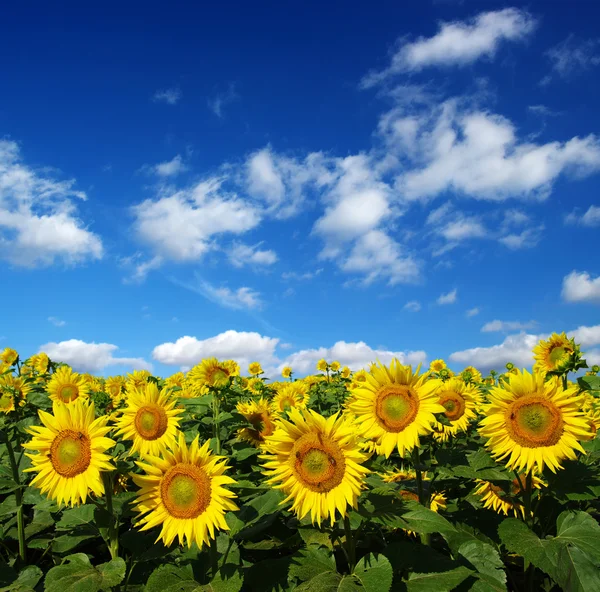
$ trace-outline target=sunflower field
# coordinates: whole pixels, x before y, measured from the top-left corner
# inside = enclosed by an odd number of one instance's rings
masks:
[[[204,592],[388,592],[600,591],[600,437],[600,379],[597,366],[589,367],[578,345],[564,334],[554,334],[533,349],[534,365],[529,371],[512,366],[485,376],[471,366],[456,374],[440,359],[425,368],[412,368],[395,359],[387,365],[375,360],[368,369],[354,372],[334,361],[319,360],[315,375],[296,379],[292,368],[283,368],[281,380],[268,379],[257,361],[242,370],[234,360],[205,359],[189,370],[162,379],[142,370],[106,379],[78,373],[40,352],[24,360],[10,347],[0,353],[0,592]]]

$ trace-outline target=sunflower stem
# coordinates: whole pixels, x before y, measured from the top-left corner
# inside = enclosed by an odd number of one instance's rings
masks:
[[[216,538],[211,539],[209,551],[210,555],[211,565],[212,579],[216,578],[218,571],[218,554],[217,543]]]
[[[353,573],[356,562],[356,555],[355,542],[351,528],[349,516],[347,514],[344,518],[344,527],[346,543],[347,554],[349,565],[349,573]]]
[[[423,485],[423,481],[420,462],[419,448],[415,446],[412,451],[413,461],[416,477],[417,487],[419,502],[422,506],[428,507],[428,500],[426,497]],[[431,537],[430,533],[421,533],[420,537],[422,544],[430,546],[431,541]]]
[[[9,438],[6,438],[6,445],[14,481],[15,481],[18,486],[15,492],[16,503],[17,507],[17,523],[19,547],[19,555],[22,561],[26,563],[26,550],[24,526],[24,515],[22,502],[23,500],[23,489],[20,480],[18,466],[15,457],[13,448]]]
[[[532,489],[533,477],[531,469],[527,474],[526,479],[526,485],[524,495],[525,517],[526,523],[531,523],[532,521],[531,505],[532,495]]]
[[[215,451],[218,456],[221,452],[220,427],[218,418],[219,414],[219,402],[216,390],[213,394],[213,399],[212,403],[213,411],[213,419],[214,435],[216,442]]]
[[[108,472],[102,472],[102,477],[104,485],[106,498],[106,509],[110,516],[108,537],[109,537],[108,543],[111,559],[115,559],[119,557],[119,552],[118,529],[117,519],[114,513],[112,495],[113,497],[113,485],[112,474]]]

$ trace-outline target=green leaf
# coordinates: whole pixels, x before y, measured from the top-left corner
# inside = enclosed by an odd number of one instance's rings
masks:
[[[598,592],[600,589],[600,565],[592,560],[589,556],[577,547],[563,546],[558,553],[557,572],[557,582],[563,590],[570,592]]]
[[[461,566],[450,571],[434,573],[411,573],[406,584],[407,592],[450,592],[474,572],[465,567]]]
[[[35,510],[33,520],[25,526],[25,537],[27,540],[54,525],[54,520],[51,514],[43,511]]]
[[[0,588],[0,592],[31,592],[43,576],[42,570],[36,566],[26,566],[19,574],[16,580],[11,583],[10,585]]]
[[[591,375],[589,376],[578,377],[578,383],[582,390],[600,390],[600,376],[593,376]]]
[[[302,582],[313,578],[320,573],[336,571],[336,567],[335,560],[325,552],[312,546],[311,548],[301,550],[298,554],[292,557],[292,562],[289,569],[289,576],[297,578]]]
[[[356,581],[353,576],[341,576],[340,574],[332,572],[324,572],[295,588],[295,592],[361,592],[362,589]]]
[[[92,504],[86,504],[88,505],[83,505],[70,509],[64,511],[60,520],[56,525],[58,529],[70,529],[74,527],[92,525],[94,524],[94,515],[96,506]]]
[[[437,533],[445,534],[446,533],[456,533],[455,527],[441,515],[427,508],[415,504],[416,509],[406,513],[401,517],[406,523],[405,528],[422,534]]]
[[[329,534],[309,525],[308,527],[299,527],[298,531],[302,539],[307,546],[312,545],[323,546],[332,549],[331,538]]]
[[[594,518],[585,512],[581,511],[574,512],[570,511],[565,511],[558,516],[557,523],[557,536],[555,540],[566,543],[570,543],[589,555],[595,562],[600,562],[600,526]]]
[[[244,586],[251,592],[285,592],[288,588],[288,574],[291,561],[290,557],[275,559],[269,559],[253,564],[246,572],[244,579]]]
[[[477,570],[478,574],[486,574],[491,580],[495,580],[502,585],[499,589],[506,590],[506,582],[507,578],[504,569],[504,565],[497,551],[490,545],[478,540],[464,542],[458,549],[458,553],[463,557]]]
[[[355,567],[353,574],[362,585],[366,592],[389,592],[392,584],[393,574],[393,569],[388,559],[383,555],[377,556],[370,554],[361,559]]]
[[[61,565],[51,568],[45,577],[44,588],[45,592],[97,592],[101,590],[107,590],[121,582],[125,572],[125,564],[123,559],[119,558],[98,566],[98,568],[92,566],[87,555],[80,553],[65,557]]]
[[[148,580],[145,587],[145,592],[204,592],[204,587],[195,581],[191,565],[180,567],[170,564],[159,566],[155,571],[153,571]]]
[[[52,551],[61,554],[73,550],[83,542],[96,537],[98,535],[90,534],[74,535],[66,534],[55,538],[52,543]]]
[[[201,587],[202,592],[237,592],[241,589],[243,582],[238,570],[234,569],[230,571],[225,569],[227,565],[222,567],[215,578],[209,583]],[[228,575],[224,575],[226,571]]]

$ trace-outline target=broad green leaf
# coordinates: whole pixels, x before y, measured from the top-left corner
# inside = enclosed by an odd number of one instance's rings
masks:
[[[383,555],[376,556],[371,554],[360,559],[353,572],[354,576],[362,585],[366,592],[389,592],[392,584],[393,574],[393,569],[388,559]]]
[[[481,541],[469,541],[464,543],[459,547],[458,552],[464,558],[477,570],[478,574],[485,574],[493,580],[495,580],[502,586],[498,589],[505,590],[507,577],[504,569],[504,565],[497,551],[492,546]]]
[[[328,533],[320,531],[320,530],[314,527],[301,527],[297,529],[302,539],[306,545],[314,545],[323,546],[332,549],[331,537]]]
[[[461,566],[450,571],[434,573],[411,573],[406,583],[407,592],[450,592],[474,572],[465,567]]]
[[[594,518],[585,512],[581,511],[574,512],[566,511],[559,515],[557,522],[557,536],[555,540],[566,543],[570,543],[586,553],[595,561],[600,562],[600,526]]]
[[[171,564],[167,564],[159,567],[153,571],[148,580],[145,587],[145,592],[204,592],[204,587],[195,580],[191,565],[180,567]]]
[[[98,535],[90,534],[74,535],[66,534],[55,538],[52,543],[52,551],[56,553],[64,553],[73,550],[83,542],[96,537]]]
[[[16,580],[11,583],[10,585],[0,588],[0,592],[32,592],[34,588],[42,577],[43,573],[39,567],[31,565],[24,568],[19,574]]]
[[[424,545],[418,542],[404,541],[396,541],[387,546],[383,552],[390,562],[395,571],[413,571],[418,573],[445,572],[461,566],[458,562],[454,561],[447,556],[438,552],[429,546]]]
[[[592,560],[588,555],[578,548],[564,545],[560,550],[558,554],[557,571],[557,582],[563,590],[570,592],[598,592],[600,589],[600,565]]]
[[[102,589],[111,588],[120,584],[125,576],[126,566],[125,561],[121,558],[116,558],[106,563],[99,565],[97,569],[100,573],[102,577]]]
[[[431,510],[421,506],[402,515],[402,519],[406,524],[405,528],[409,529],[416,532],[424,534],[433,533],[439,533],[443,534],[456,532],[455,527],[441,515]]]
[[[25,526],[25,537],[27,540],[54,525],[54,520],[51,514],[43,511],[35,510],[33,520]]]
[[[70,529],[79,526],[86,526],[94,523],[94,515],[96,508],[96,506],[92,504],[86,504],[88,505],[83,505],[70,509],[64,511],[60,520],[56,525],[58,529]]]
[[[289,570],[289,576],[297,578],[301,581],[305,581],[313,578],[318,574],[330,571],[336,572],[336,566],[334,558],[322,550],[312,547],[310,548],[301,550],[298,554],[292,557],[292,561]]]
[[[101,590],[107,590],[120,583],[125,572],[125,564],[123,559],[118,559],[102,564],[97,567],[92,566],[87,555],[80,553],[65,557],[61,565],[51,568],[45,577],[44,588],[45,592],[97,592]]]
[[[362,589],[353,576],[343,576],[337,573],[331,572],[324,572],[295,588],[295,592],[361,592]]]
[[[239,574],[239,570],[235,569],[230,572],[222,568],[214,579],[210,583],[201,587],[202,592],[237,592],[241,589],[243,581]]]

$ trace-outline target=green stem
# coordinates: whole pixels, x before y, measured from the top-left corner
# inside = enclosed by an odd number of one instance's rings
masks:
[[[349,565],[349,573],[353,573],[356,562],[356,555],[355,542],[350,524],[350,520],[348,514],[344,518],[344,529],[345,533],[347,554]]]
[[[531,526],[533,525],[533,518],[531,512],[532,488],[533,479],[531,469],[527,474],[526,479],[526,483],[524,495],[525,523]],[[526,587],[526,590],[533,591],[534,567],[529,561],[524,560],[524,571]]]
[[[24,526],[24,509],[22,504],[23,498],[23,489],[20,480],[18,466],[16,462],[13,448],[10,439],[6,438],[6,445],[14,480],[18,486],[15,492],[16,503],[17,507],[17,526],[18,530],[19,552],[20,557],[23,562],[26,562],[26,550]]]
[[[211,563],[212,579],[216,578],[218,571],[218,554],[217,543],[216,539],[211,539],[210,548],[209,548]]]
[[[216,442],[216,453],[218,456],[221,452],[220,427],[218,419],[219,413],[219,402],[218,397],[216,392],[213,392],[213,419],[214,435]]]
[[[233,538],[230,537],[227,549],[223,557],[222,562],[222,566],[224,566],[225,565],[230,551],[234,542]]]
[[[127,575],[125,581],[123,585],[123,592],[127,592],[128,585],[130,578],[132,572],[137,562],[133,560],[132,560],[128,570]]]
[[[422,474],[420,464],[420,456],[418,447],[414,447],[412,452],[414,468],[415,470],[419,503],[428,508],[428,500],[424,490]],[[430,533],[421,533],[420,538],[423,545],[430,545],[431,539]]]
[[[114,513],[112,500],[113,492],[113,486],[112,473],[106,472],[102,472],[102,476],[104,484],[106,500],[106,509],[110,516],[109,530],[108,537],[109,535],[108,545],[111,556],[111,559],[115,559],[119,557],[118,525],[117,519]]]

